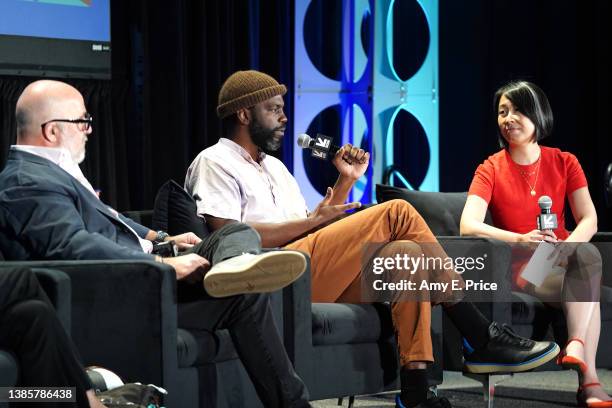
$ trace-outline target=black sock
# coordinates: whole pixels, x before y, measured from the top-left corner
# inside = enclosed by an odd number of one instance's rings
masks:
[[[491,323],[475,306],[472,302],[462,301],[451,306],[443,307],[447,315],[458,329],[461,334],[468,342],[472,348],[477,349],[485,347],[489,339],[488,330]]]
[[[400,397],[403,405],[407,408],[412,408],[427,400],[428,386],[429,388],[427,373],[426,369],[410,369],[403,367],[400,372],[401,388],[401,392]]]

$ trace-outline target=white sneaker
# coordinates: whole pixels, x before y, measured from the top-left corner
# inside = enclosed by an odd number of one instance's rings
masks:
[[[305,256],[301,252],[286,250],[268,252],[256,255],[250,254],[244,254],[215,264],[204,277],[204,287],[209,295],[216,297],[223,297],[247,293],[272,292],[287,286],[299,278],[305,270],[307,264]]]

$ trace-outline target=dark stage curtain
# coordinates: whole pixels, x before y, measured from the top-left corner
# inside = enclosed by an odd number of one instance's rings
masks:
[[[129,171],[127,145],[128,136],[125,129],[126,122],[127,84],[123,81],[64,80],[79,89],[83,95],[87,109],[92,115],[94,119],[94,132],[88,141],[86,159],[81,165],[83,171],[94,187],[100,189],[102,196],[106,202],[111,201],[115,206],[126,208],[129,204],[129,195],[131,178],[127,177]],[[14,116],[15,105],[19,96],[27,84],[39,78],[21,77],[6,77],[0,77],[0,167],[4,167],[5,161],[9,146],[15,142],[16,135],[15,130],[16,126]]]
[[[218,92],[225,79],[236,70],[256,69],[269,73],[292,90],[293,74],[293,2],[278,0],[252,1],[180,1],[165,3],[163,8],[141,0],[140,12],[144,54],[143,113],[142,148],[136,158],[142,173],[143,184],[135,202],[139,208],[151,207],[157,189],[166,179],[173,178],[182,185],[187,167],[201,150],[217,142],[220,134],[220,127],[216,112]],[[292,97],[291,92],[285,96],[287,111],[291,113]]]
[[[101,189],[104,201],[120,210],[151,209],[159,185],[171,178],[182,184],[187,167],[201,150],[217,142],[220,130],[215,110],[218,92],[224,80],[236,70],[257,69],[274,76],[291,90],[293,86],[293,1],[273,0],[232,0],[198,1],[179,0],[170,2],[135,0],[111,0],[112,14],[112,81],[66,80],[84,94],[86,105],[94,117],[94,131],[89,140],[86,161],[81,166],[94,186]],[[8,146],[15,141],[14,109],[17,98],[25,86],[36,78],[0,76],[0,166],[3,166]],[[291,143],[286,143],[280,154],[287,163],[291,163]],[[289,92],[285,98],[287,113],[292,111],[293,95]]]
[[[600,232],[612,230],[612,211],[605,206],[603,182],[605,168],[612,160],[612,140],[608,123],[612,107],[610,73],[612,26],[609,22],[612,15],[612,1],[596,0],[585,2],[573,0],[521,0],[509,1],[471,0],[441,2],[439,22],[440,54],[440,159],[441,191],[466,191],[478,164],[498,150],[496,113],[493,108],[493,95],[496,89],[509,80],[526,79],[539,85],[549,97],[554,114],[554,132],[543,144],[575,153],[582,165],[589,183],[589,188],[598,212]]]

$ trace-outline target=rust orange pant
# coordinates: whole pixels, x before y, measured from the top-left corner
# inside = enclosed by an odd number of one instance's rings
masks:
[[[361,275],[363,271],[363,246],[370,243],[393,243],[384,249],[389,252],[411,252],[422,243],[437,243],[436,239],[421,216],[410,204],[403,200],[394,200],[371,207],[340,220],[305,237],[289,244],[285,248],[304,251],[311,256],[312,302],[328,302],[361,303]],[[399,352],[402,366],[411,361],[433,361],[433,355],[430,329],[431,323],[431,302],[404,301],[391,304],[393,322],[398,339]],[[441,256],[445,256],[440,246],[436,244]]]

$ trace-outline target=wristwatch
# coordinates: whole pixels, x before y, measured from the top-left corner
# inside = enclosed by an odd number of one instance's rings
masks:
[[[157,231],[157,235],[154,240],[154,242],[159,243],[163,243],[168,236],[169,238],[169,234],[168,233],[161,230],[159,231]]]

